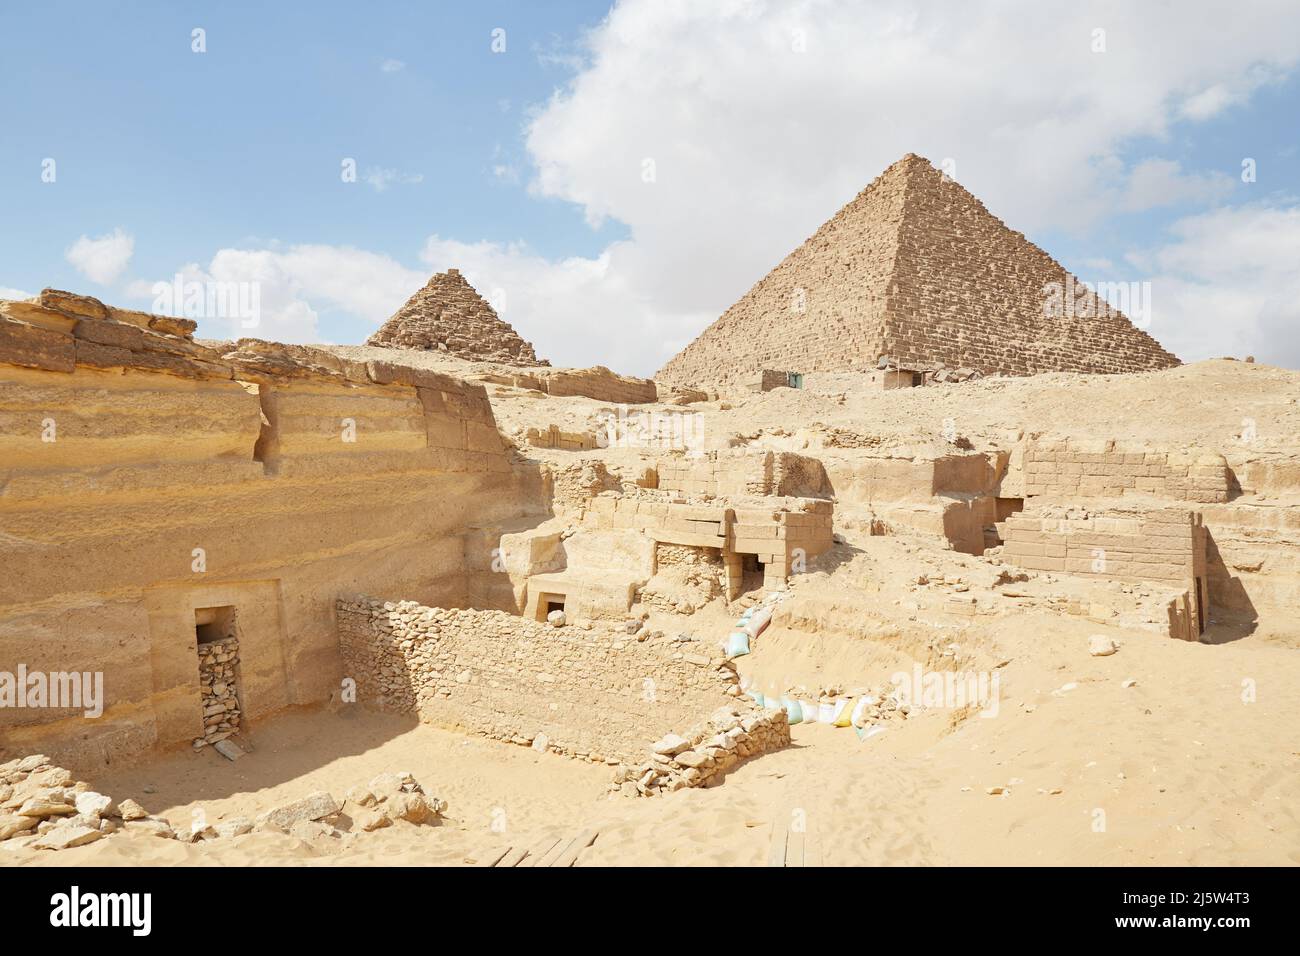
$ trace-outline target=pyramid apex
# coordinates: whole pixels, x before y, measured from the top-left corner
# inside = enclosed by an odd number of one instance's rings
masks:
[[[933,170],[937,171],[937,167],[926,157],[913,152],[908,152],[895,162],[891,168],[896,167],[909,168],[907,169],[918,168],[926,170]]]

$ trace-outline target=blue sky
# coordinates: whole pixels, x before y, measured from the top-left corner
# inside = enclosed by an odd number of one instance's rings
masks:
[[[955,160],[958,180],[1085,280],[1152,283],[1151,332],[1185,358],[1251,352],[1282,365],[1299,366],[1300,26],[1292,4],[1261,2],[1247,19],[1225,4],[1079,4],[1051,12],[1036,4],[931,3],[735,0],[726,4],[603,2],[443,4],[49,3],[0,7],[0,294],[57,286],[148,309],[150,285],[178,273],[263,282],[271,318],[256,335],[293,341],[360,342],[434,270],[457,264],[542,354],[561,364],[604,364],[649,375],[892,160],[908,151]],[[341,162],[355,159],[359,181],[342,182]],[[1257,181],[1241,182],[1242,159],[1256,160]],[[206,52],[191,51],[193,29],[205,30]],[[200,335],[241,335],[210,321]],[[42,182],[43,160],[56,161],[56,181]],[[505,30],[505,52],[491,49],[496,29]],[[1093,49],[1096,26],[1105,28],[1104,50]]]
[[[134,272],[169,277],[180,262],[204,261],[219,247],[272,241],[348,244],[411,258],[429,232],[506,242],[524,237],[544,254],[593,254],[619,227],[590,230],[577,206],[555,200],[527,199],[522,186],[493,175],[493,166],[523,163],[520,136],[526,110],[568,77],[557,57],[581,30],[601,20],[606,3],[413,4],[396,5],[220,3],[51,3],[5,6],[0,15],[0,78],[10,93],[0,105],[0,208],[9,224],[0,240],[0,284],[34,291],[46,285],[85,288],[86,282],[64,258],[64,250],[81,234],[97,236],[120,226],[135,237]],[[382,190],[340,181],[340,163],[351,156],[361,170],[389,170],[422,180]],[[491,30],[507,23],[505,55],[490,52]],[[40,160],[56,158],[56,184],[41,183]],[[206,29],[207,52],[191,52],[191,30]]]

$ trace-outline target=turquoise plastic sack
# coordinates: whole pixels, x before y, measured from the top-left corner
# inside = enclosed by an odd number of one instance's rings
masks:
[[[760,692],[756,691],[752,691],[747,694],[749,695],[759,707],[766,707],[766,701],[765,696]]]
[[[729,636],[726,646],[726,655],[731,658],[742,656],[746,655],[750,653],[749,637],[744,631],[734,631]]]
[[[782,704],[787,714],[788,722],[791,725],[800,723],[803,719],[803,712],[802,707],[798,701],[787,698],[782,698]]]

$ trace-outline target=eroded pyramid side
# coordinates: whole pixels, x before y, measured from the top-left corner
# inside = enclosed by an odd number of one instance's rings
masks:
[[[882,354],[911,365],[976,368],[985,374],[1028,375],[1046,371],[1131,372],[1173,367],[1180,361],[1124,315],[1081,284],[1045,252],[991,214],[978,199],[919,155],[909,154],[893,164],[664,367],[655,377],[678,384],[739,382],[763,369],[804,372],[874,367]],[[1049,301],[1053,284],[1065,295],[1077,292],[1067,313],[1051,314]]]
[[[763,368],[803,371],[829,370],[876,362],[882,345],[885,295],[896,252],[906,186],[906,169],[902,160],[888,168],[762,279],[657,373],[656,379],[683,384],[736,382]]]
[[[442,351],[467,359],[523,366],[549,365],[538,358],[532,345],[517,334],[511,326],[500,318],[494,309],[454,267],[443,273],[437,273],[367,340],[366,345],[417,350]]]
[[[1022,376],[1044,372],[1121,373],[1155,370],[1179,365],[1179,360],[1124,314],[1075,278],[1050,255],[989,212],[978,198],[921,157],[910,156],[898,253],[890,278],[882,353],[905,364],[973,368],[987,374]],[[1112,301],[1127,299],[1144,312],[1150,297],[1140,283],[1125,282],[1109,293]]]

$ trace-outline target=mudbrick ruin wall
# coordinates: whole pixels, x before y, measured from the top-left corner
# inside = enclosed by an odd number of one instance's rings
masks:
[[[203,736],[205,725],[197,631],[203,611],[225,608],[234,614],[239,645],[238,695],[242,726],[287,706],[324,700],[336,691],[341,665],[332,611],[339,593],[398,593],[433,603],[464,604],[467,520],[486,528],[542,504],[539,480],[510,464],[482,386],[392,363],[353,363],[317,350],[245,340],[220,352],[192,341],[193,323],[110,308],[93,299],[48,291],[32,302],[0,304],[0,635],[0,659],[8,670],[102,672],[105,712],[93,721],[76,708],[0,710],[0,758],[41,750],[81,766]]]
[[[666,732],[686,730],[741,695],[734,666],[703,645],[654,637],[641,642],[620,628],[574,625],[555,627],[501,612],[447,609],[359,598],[338,601],[338,634],[346,674],[356,680],[358,703],[393,712],[415,714],[426,722],[610,765],[643,760],[652,743]]]
[[[686,384],[739,383],[763,369],[803,372],[874,367],[881,354],[900,362],[973,368],[985,374],[1028,375],[1047,371],[1128,372],[1171,367],[1179,360],[1096,295],[1083,290],[1053,314],[1048,289],[1075,290],[1075,283],[1062,266],[1019,233],[1010,230],[965,189],[918,156],[909,154],[886,170],[658,372],[657,379]]]

